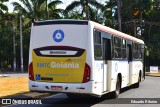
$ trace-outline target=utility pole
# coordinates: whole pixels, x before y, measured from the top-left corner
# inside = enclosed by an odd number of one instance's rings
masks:
[[[23,40],[22,35],[22,20],[20,15],[20,53],[21,57],[20,55],[21,59],[21,72],[23,72],[23,42],[22,38]]]
[[[15,40],[15,36],[14,23],[14,15],[12,18],[12,23],[13,37],[13,71],[16,71],[16,53]]]
[[[118,13],[118,27],[119,31],[122,31],[121,24],[121,0],[117,0],[117,7],[118,11],[117,9]]]
[[[134,36],[137,37],[137,31],[136,20],[134,20]]]

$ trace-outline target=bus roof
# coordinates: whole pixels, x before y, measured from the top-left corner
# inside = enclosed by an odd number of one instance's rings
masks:
[[[80,20],[66,19],[58,19],[56,20],[51,20],[37,21],[36,22],[34,21],[32,22],[34,26],[38,26],[47,25],[62,24],[68,24],[81,25],[88,25],[88,21],[86,20]]]
[[[139,43],[144,44],[143,40],[141,40],[132,36],[126,34],[116,30],[108,27],[92,21],[89,21],[94,24],[94,28],[107,32],[116,36],[117,36],[133,41]]]
[[[84,20],[67,19],[58,19],[56,20],[52,20],[38,21],[34,22],[36,21],[33,21],[33,25],[36,26],[48,25],[59,24],[67,24],[82,25],[88,25],[88,22],[93,23],[94,27],[95,28],[101,30],[105,32],[107,32],[114,35],[130,40],[138,43],[144,44],[143,40],[141,40],[132,36],[126,34],[111,28],[100,24],[92,21]]]

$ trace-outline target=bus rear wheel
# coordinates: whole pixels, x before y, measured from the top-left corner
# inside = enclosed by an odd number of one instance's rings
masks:
[[[116,89],[113,94],[113,97],[116,98],[119,96],[121,87],[121,83],[119,78],[117,78],[116,87]]]

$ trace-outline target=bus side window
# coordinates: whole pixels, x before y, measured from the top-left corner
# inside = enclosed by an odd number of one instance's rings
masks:
[[[133,45],[133,58],[135,59],[139,59],[140,57],[140,53],[139,44],[135,43]]]
[[[96,60],[101,60],[102,58],[102,52],[101,39],[101,32],[96,30],[94,30],[94,55]]]
[[[123,59],[127,59],[127,55],[126,44],[126,40],[124,39],[122,39],[122,57]]]
[[[119,53],[118,48],[117,48],[119,44],[118,45],[118,41],[117,37],[113,36],[112,39],[112,58],[118,58],[119,57]]]
[[[133,43],[133,52],[132,50],[133,54],[133,58],[136,59],[136,43]]]
[[[117,37],[113,36],[112,39],[112,58],[121,59],[127,59],[127,49],[126,40],[119,37]]]
[[[114,57],[117,58],[122,58],[122,48],[121,50],[122,46],[122,40],[121,42],[122,39],[118,37],[114,37],[114,46],[115,44],[114,53]]]
[[[143,45],[139,44],[139,59],[142,59],[143,55]]]

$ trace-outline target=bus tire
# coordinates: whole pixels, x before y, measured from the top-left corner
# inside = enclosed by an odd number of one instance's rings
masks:
[[[114,99],[115,98],[119,98],[118,97],[120,93],[121,85],[120,78],[118,76],[116,84],[116,89],[113,94]]]
[[[134,88],[139,88],[140,84],[140,81],[141,79],[139,74],[138,81],[135,85],[134,83]]]

